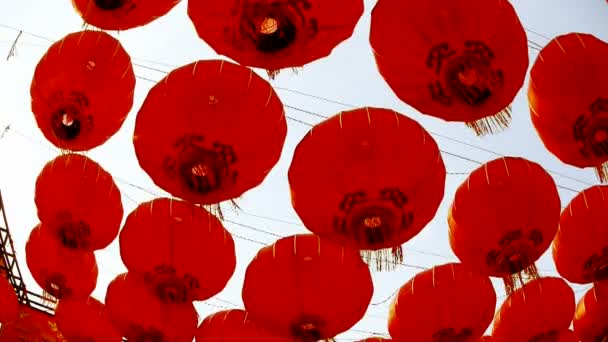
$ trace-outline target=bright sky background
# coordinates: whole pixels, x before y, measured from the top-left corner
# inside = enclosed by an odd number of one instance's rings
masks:
[[[196,305],[201,319],[213,312],[242,305],[240,291],[246,266],[261,246],[275,241],[277,237],[306,232],[290,205],[287,171],[295,146],[312,125],[322,120],[317,114],[328,116],[353,106],[374,106],[391,108],[415,118],[432,133],[443,151],[448,175],[444,201],[435,218],[422,233],[405,245],[405,264],[392,273],[374,273],[375,294],[366,316],[350,331],[340,336],[340,341],[367,337],[372,333],[385,335],[389,299],[399,287],[423,268],[456,260],[448,245],[446,216],[455,190],[471,171],[483,163],[503,155],[521,156],[540,163],[553,173],[564,207],[578,191],[597,183],[593,169],[581,170],[562,164],[544,149],[531,124],[524,90],[520,92],[513,106],[513,122],[509,130],[501,134],[479,138],[463,125],[446,123],[434,118],[422,116],[393,95],[377,72],[368,41],[370,13],[376,1],[366,0],[366,11],[352,38],[338,47],[330,57],[306,66],[296,75],[289,71],[282,72],[273,83],[285,105],[289,121],[289,132],[282,159],[263,184],[237,201],[243,210],[238,213],[226,210],[226,226],[234,234],[238,256],[237,270],[225,290],[213,299]],[[44,139],[37,127],[30,109],[29,87],[35,66],[50,44],[69,33],[81,30],[83,20],[73,11],[70,0],[1,0],[0,13],[0,132],[10,125],[0,139],[0,184],[21,270],[29,290],[41,292],[26,268],[24,248],[29,232],[38,222],[33,200],[35,180],[44,164],[58,155],[58,151]],[[87,154],[112,173],[122,192],[126,216],[138,203],[152,199],[154,193],[163,194],[137,164],[131,141],[136,113],[153,83],[147,80],[161,80],[164,71],[198,60],[218,57],[205,43],[199,40],[186,13],[186,1],[182,1],[170,14],[145,27],[120,33],[118,37],[133,59],[137,76],[136,99],[133,110],[121,130],[106,144]],[[531,64],[536,57],[538,46],[544,46],[551,37],[573,31],[591,33],[608,42],[608,6],[604,0],[512,0],[532,42],[530,52]],[[107,284],[125,269],[120,259],[117,239],[108,249],[97,253],[100,274],[94,296],[103,300]],[[542,275],[557,275],[548,252],[537,265]],[[19,30],[25,31],[17,46],[16,56],[5,59]],[[495,280],[500,305],[504,299],[502,281]],[[578,301],[587,287],[575,287]],[[327,101],[307,95],[311,94],[331,100]]]

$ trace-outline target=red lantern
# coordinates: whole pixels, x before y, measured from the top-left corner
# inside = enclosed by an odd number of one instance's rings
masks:
[[[371,300],[373,287],[370,271],[356,251],[322,239],[314,235],[296,235],[280,239],[272,245],[262,248],[247,268],[242,292],[242,296],[246,310],[251,314],[252,318],[282,334],[288,334],[298,341],[314,341],[331,338],[349,329],[363,317]]]
[[[0,329],[0,342],[61,342],[68,342],[62,336],[57,327],[57,325],[49,314],[29,307],[21,304],[19,317],[16,321],[9,323],[3,324]],[[70,342],[76,342],[71,340]]]
[[[358,341],[360,342],[392,342],[393,340],[385,338],[379,337],[372,337],[362,340]]]
[[[507,127],[510,123],[511,103],[523,85],[529,63],[527,41],[524,29],[512,5],[505,0],[429,1],[407,0],[379,0],[372,12],[370,41],[380,73],[397,96],[403,101],[422,113],[448,121],[464,122],[479,135],[496,132]]]
[[[287,128],[282,103],[268,83],[247,68],[223,61],[214,60],[197,62],[174,70],[151,89],[137,117],[134,136],[135,151],[140,165],[158,186],[177,197],[200,204],[214,204],[241,196],[245,192],[260,184],[279,159],[286,136]]]
[[[222,1],[188,1],[188,14],[194,25],[199,36],[219,54],[224,55],[243,65],[267,69],[271,75],[283,68],[299,67],[329,55],[333,49],[352,35],[355,27],[363,13],[364,5],[362,0],[306,0],[302,1],[284,0],[226,0]]]
[[[152,1],[138,0],[72,0],[75,9],[85,22],[104,30],[126,30],[145,25],[165,15],[181,1],[179,0],[156,0]]]
[[[146,282],[151,285],[160,299],[165,302],[182,302],[207,299],[222,291],[235,270],[236,260],[234,241],[218,219],[203,208],[190,203],[172,199],[160,198],[140,205],[128,216],[120,236],[120,244],[121,258],[129,271],[144,274]]]
[[[574,330],[581,342],[603,342],[608,340],[608,320],[605,318],[608,317],[608,283],[599,283],[586,292],[577,305],[576,311],[573,322]]]
[[[64,248],[57,240],[38,225],[31,232],[25,248],[27,265],[34,279],[45,292],[58,299],[70,298],[83,300],[89,297],[94,290],[97,283],[98,269],[94,253],[90,251],[77,251]]]
[[[20,310],[19,303],[15,290],[11,284],[0,271],[0,324],[12,322],[18,319]]]
[[[391,110],[376,108],[362,108],[336,115],[314,127],[297,146],[288,174],[293,206],[307,228],[316,234],[365,251],[378,251],[376,258],[378,268],[402,262],[401,245],[419,233],[435,215],[444,194],[446,172],[437,144],[424,128],[415,121]],[[380,254],[387,248],[392,249],[394,260],[386,260],[387,255]]]
[[[479,342],[492,342],[493,340],[492,336],[482,336],[482,337]]]
[[[115,278],[109,285],[106,294],[105,301],[108,314],[115,328],[125,337],[129,340],[138,341],[160,341],[183,342],[192,342],[197,328],[198,316],[192,303],[170,304],[164,304],[150,292],[147,289],[143,279],[132,273],[124,273]]]
[[[64,337],[70,341],[105,342],[118,342],[122,341],[122,336],[113,327],[110,321],[104,304],[89,296],[88,300],[74,300],[66,299],[60,300],[55,310],[55,320],[59,329]]]
[[[39,128],[47,139],[58,148],[75,151],[85,151],[101,145],[118,131],[132,107],[135,83],[135,78],[130,58],[118,40],[103,32],[97,31],[83,31],[70,34],[52,45],[37,65],[31,86],[32,110]]]
[[[605,219],[606,212],[608,212],[608,186],[594,186],[578,194],[562,212],[558,231],[553,242],[553,256],[557,269],[561,276],[572,282],[582,284],[604,280],[608,280],[608,223]]]
[[[390,334],[394,340],[399,341],[425,342],[430,341],[473,341],[480,338],[492,321],[496,302],[496,295],[489,278],[475,274],[462,264],[451,263],[431,268],[418,274],[401,288],[392,303],[389,311],[388,328]]]
[[[92,250],[97,250],[105,248],[115,239],[118,234],[123,214],[123,210],[120,193],[110,174],[94,161],[84,156],[76,154],[67,154],[58,157],[46,164],[39,175],[36,182],[35,202],[40,220],[44,223],[43,228],[49,230],[66,248]]]
[[[534,280],[513,292],[504,302],[495,317],[492,334],[494,340],[498,342],[519,341],[561,341],[558,339],[547,339],[552,336],[559,336],[561,330],[567,330],[570,325],[575,309],[574,292],[562,278],[547,277]]]
[[[541,50],[531,70],[528,97],[531,113],[532,122],[546,148],[564,163],[580,168],[595,167],[601,180],[608,181],[608,84],[605,80],[608,76],[608,44],[589,34],[571,33],[555,38]]]
[[[196,342],[215,342],[219,341],[226,342],[256,341],[275,342],[293,342],[292,339],[278,335],[272,331],[251,320],[247,312],[242,310],[234,309],[215,313],[205,318],[199,327],[196,336]]]
[[[465,264],[486,275],[503,278],[508,293],[513,292],[515,278],[522,279],[519,272],[525,272],[529,277],[537,278],[538,274],[534,263],[549,247],[558,227],[560,211],[560,200],[555,183],[551,177],[540,165],[522,158],[505,157],[491,161],[472,172],[457,190],[448,216],[450,245],[455,255]]]

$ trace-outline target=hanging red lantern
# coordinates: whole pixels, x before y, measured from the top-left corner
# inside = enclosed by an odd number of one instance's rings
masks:
[[[608,181],[608,84],[605,80],[608,76],[608,44],[589,34],[570,33],[555,38],[542,49],[530,72],[530,86],[528,90],[528,97],[532,122],[540,138],[547,149],[564,163],[580,168],[595,167],[601,181]]]
[[[397,341],[425,342],[430,341],[475,341],[481,337],[492,321],[496,302],[496,295],[489,278],[476,274],[463,265],[456,263],[449,263],[419,273],[402,287],[391,304],[388,322],[388,330],[392,338]]]
[[[562,278],[548,277],[533,280],[515,291],[507,298],[500,308],[495,317],[492,333],[493,339],[498,342],[521,341],[561,341],[557,337],[564,331],[568,329],[575,311],[575,305],[574,292]]]
[[[419,233],[435,215],[443,198],[446,172],[437,144],[429,133],[417,122],[405,116],[390,110],[377,108],[361,108],[339,114],[313,127],[296,148],[288,174],[293,206],[307,228],[316,234],[364,251],[367,258],[375,251],[378,269],[400,263],[402,259],[401,245]],[[393,259],[389,258],[386,248],[393,253]]]
[[[62,336],[57,327],[57,325],[54,321],[52,316],[45,312],[37,310],[25,305],[21,305],[20,308],[19,318],[15,321],[4,324],[0,327],[0,342],[14,342],[18,341],[23,342],[68,342]],[[71,340],[69,342],[76,342]]]
[[[118,131],[132,107],[135,83],[135,78],[130,58],[118,40],[103,32],[97,31],[83,31],[70,34],[52,45],[37,65],[31,85],[31,106],[38,126],[47,140],[60,149],[75,151],[86,151],[103,144]]]
[[[84,156],[76,154],[66,154],[58,157],[46,164],[37,178],[35,193],[35,201],[40,221],[44,223],[43,228],[48,230],[66,248],[90,250],[97,250],[105,248],[115,239],[118,234],[123,214],[123,210],[120,192],[113,180],[112,176],[94,161]]]
[[[156,0],[152,1],[138,0],[72,0],[74,8],[86,23],[97,27],[104,30],[126,30],[145,25],[165,15],[178,4],[181,0]]]
[[[385,338],[379,337],[371,337],[363,340],[358,341],[361,342],[392,342],[393,340]]]
[[[188,14],[194,25],[199,36],[219,54],[226,56],[243,65],[267,69],[272,77],[279,69],[299,67],[330,55],[333,49],[352,35],[356,25],[363,14],[364,4],[362,0],[335,0],[329,1],[319,0],[289,1],[279,0],[227,0],[223,1],[188,1]]]
[[[560,200],[555,183],[551,177],[540,165],[522,158],[505,157],[488,162],[472,172],[457,190],[448,215],[450,245],[454,253],[463,263],[488,276],[503,278],[508,293],[513,291],[516,279],[522,280],[521,275],[522,271],[532,278],[538,278],[538,273],[534,264],[549,247],[558,227],[561,207]]]
[[[11,284],[4,275],[3,272],[0,272],[0,324],[12,322],[18,319],[20,310],[19,303],[15,290]]]
[[[220,60],[195,62],[173,71],[151,89],[137,116],[133,141],[139,164],[158,186],[177,197],[200,204],[215,204],[238,197],[247,191],[260,184],[279,159],[286,136],[287,128],[282,103],[270,85],[248,68]]]
[[[608,212],[608,186],[594,186],[578,194],[562,212],[558,231],[553,241],[553,257],[557,269],[560,275],[571,282],[583,284],[605,280],[608,280],[608,224],[605,219],[606,212]]]
[[[511,118],[511,104],[523,84],[529,64],[527,38],[523,27],[512,5],[507,1],[500,0],[434,1],[400,0],[379,0],[372,12],[370,42],[380,73],[390,87],[399,98],[422,113],[448,121],[464,122],[479,135],[497,132],[507,127]]]
[[[192,342],[196,331],[198,320],[198,315],[192,303],[164,304],[147,289],[144,280],[136,274],[130,273],[125,273],[116,277],[109,285],[105,296],[106,309],[114,327],[125,337],[131,341],[160,341],[183,342]]]
[[[154,290],[157,296],[164,302],[183,302],[208,299],[223,290],[236,268],[236,258],[234,242],[230,234],[217,218],[203,208],[187,202],[164,198],[160,198],[142,204],[130,213],[120,234],[120,245],[121,257],[128,270],[145,275],[145,280]]]
[[[55,310],[55,320],[59,329],[64,337],[70,341],[103,342],[122,342],[122,336],[113,327],[110,321],[104,304],[94,298],[90,297],[85,300],[78,300],[66,299],[60,300]]]
[[[581,342],[603,342],[608,340],[608,320],[605,318],[608,317],[608,283],[597,283],[594,287],[587,291],[578,303],[573,321],[574,331]]]
[[[294,340],[285,336],[281,336],[250,319],[249,315],[245,310],[233,309],[215,313],[205,318],[197,330],[196,338],[196,342],[216,342],[220,341],[225,342],[257,341],[274,342],[292,342]]]
[[[30,233],[25,249],[27,265],[34,279],[47,294],[59,299],[69,298],[85,300],[94,290],[97,283],[98,269],[94,253],[90,251],[81,251],[66,249],[50,234],[45,233],[45,229],[38,225]]]
[[[493,340],[492,336],[482,336],[482,337],[479,342],[492,342]]]
[[[280,239],[272,245],[262,248],[251,262],[246,271],[242,293],[245,308],[251,315],[256,320],[281,334],[286,334],[298,341],[309,342],[331,338],[349,329],[363,317],[371,300],[373,287],[370,271],[356,251],[333,243],[314,235],[296,235]]]

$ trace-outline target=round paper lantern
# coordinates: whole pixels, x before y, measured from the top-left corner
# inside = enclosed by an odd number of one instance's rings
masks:
[[[105,30],[126,30],[145,25],[165,15],[181,1],[179,0],[156,0],[152,1],[146,0],[72,0],[75,9],[85,22],[89,24]]]
[[[571,282],[582,284],[600,281],[608,279],[608,222],[604,219],[608,209],[608,186],[594,186],[578,194],[562,212],[558,231],[553,242],[553,257],[559,274]]]
[[[57,327],[57,325],[54,321],[52,316],[45,312],[22,305],[20,308],[19,318],[14,322],[3,324],[0,330],[0,342],[17,342],[68,342],[62,336]],[[70,342],[79,342],[75,341],[70,340]]]
[[[70,341],[95,342],[122,342],[122,336],[113,327],[110,321],[104,304],[93,298],[90,297],[85,300],[64,299],[60,300],[55,310],[55,320],[59,329],[64,337]]]
[[[151,89],[137,116],[133,140],[139,164],[158,186],[177,197],[200,204],[214,204],[235,198],[260,184],[279,159],[286,136],[287,128],[282,103],[269,84],[246,67],[218,60],[195,62],[173,71]]]
[[[70,34],[52,45],[37,65],[31,85],[31,106],[38,126],[47,140],[60,149],[76,151],[86,151],[103,144],[120,129],[133,104],[135,78],[130,58],[118,40],[103,32],[95,31],[83,31]]]
[[[18,319],[20,310],[19,303],[15,290],[10,282],[5,278],[4,274],[0,274],[0,324],[12,322]]]
[[[388,330],[393,339],[397,341],[425,342],[430,341],[474,341],[480,338],[492,321],[496,302],[496,295],[489,278],[476,274],[461,264],[451,263],[435,267],[417,274],[400,289],[390,307],[388,323]]]
[[[331,338],[349,329],[361,319],[366,311],[373,293],[373,285],[369,269],[356,251],[333,243],[314,235],[295,235],[280,239],[272,245],[262,248],[247,268],[242,293],[245,308],[251,315],[252,319],[256,320],[281,334],[287,334],[297,341],[314,341]]]
[[[299,67],[329,55],[335,47],[350,37],[363,13],[364,5],[363,0],[313,0],[295,1],[273,0],[226,0],[222,1],[188,1],[188,14],[193,23],[200,38],[219,54],[226,56],[243,65],[267,69],[271,76],[283,68]]]
[[[38,225],[31,232],[25,247],[27,265],[35,281],[47,294],[59,299],[70,298],[84,300],[89,297],[96,287],[98,274],[98,269],[94,253],[90,251],[71,250],[64,247],[50,234],[45,233],[45,229]]]
[[[568,330],[575,311],[575,305],[574,292],[563,279],[551,277],[535,279],[512,293],[504,302],[497,313],[494,322],[492,334],[494,341],[502,342],[513,341],[562,341],[557,338],[562,330]]]
[[[564,163],[580,168],[595,167],[602,182],[608,180],[608,115],[608,84],[605,80],[608,76],[608,44],[589,34],[570,33],[555,38],[541,50],[530,72],[530,85],[528,91],[528,97],[532,122],[546,148]]]
[[[594,287],[587,291],[578,303],[573,321],[574,331],[581,342],[603,342],[608,340],[608,320],[605,319],[608,317],[608,283],[597,283]]]
[[[120,235],[120,244],[121,258],[129,271],[144,274],[146,282],[151,285],[157,295],[162,301],[179,303],[196,300],[205,300],[219,293],[225,286],[235,270],[236,260],[234,241],[218,219],[203,208],[184,201],[161,198],[140,205],[128,216]]]
[[[223,311],[217,312],[205,318],[199,327],[196,336],[196,342],[229,342],[252,341],[277,342],[293,342],[293,339],[284,336],[280,336],[256,322],[252,321],[246,311],[237,309]]]
[[[198,315],[192,303],[164,304],[148,290],[142,278],[133,273],[125,273],[118,276],[109,284],[105,299],[107,313],[113,325],[122,335],[131,341],[153,341],[192,342],[196,331],[198,320]]]
[[[479,135],[500,131],[509,125],[511,117],[510,105],[523,85],[529,63],[527,39],[524,29],[512,5],[505,0],[478,0],[456,1],[448,0],[428,1],[406,0],[379,0],[372,11],[370,42],[380,74],[398,97],[422,113],[448,121],[464,122]]]
[[[84,156],[76,154],[66,154],[58,157],[46,164],[39,175],[36,182],[35,201],[39,217],[44,229],[48,229],[61,243],[65,248],[92,250],[97,250],[105,248],[115,239],[118,234],[123,214],[123,210],[120,193],[110,174],[94,161]]]
[[[374,253],[379,269],[400,263],[402,259],[401,245],[419,233],[435,215],[444,195],[446,172],[437,144],[425,129],[415,121],[391,110],[378,108],[361,108],[339,114],[313,127],[297,146],[288,174],[293,207],[308,229],[318,235],[367,252],[367,257]],[[389,258],[392,249],[393,259]]]
[[[538,273],[534,264],[549,247],[556,233],[559,224],[560,210],[560,200],[555,183],[551,177],[540,165],[522,158],[506,157],[488,162],[472,172],[457,190],[448,215],[450,245],[456,256],[464,263],[483,274],[504,279],[508,294],[514,290],[516,278],[522,281],[521,272],[526,273],[528,277],[537,278]]]

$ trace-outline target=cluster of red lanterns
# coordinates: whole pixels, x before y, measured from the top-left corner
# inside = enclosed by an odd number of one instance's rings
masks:
[[[301,67],[330,55],[333,49],[350,37],[363,13],[363,0],[258,0],[188,1],[188,14],[200,38],[216,51],[240,64],[219,60],[201,60],[176,68],[151,88],[136,116],[133,144],[139,165],[156,185],[172,196],[142,203],[124,218],[121,194],[109,172],[81,153],[100,146],[118,132],[133,106],[135,79],[131,58],[117,39],[102,31],[87,30],[70,34],[51,46],[37,66],[31,85],[32,111],[42,134],[63,153],[43,167],[36,182],[35,201],[40,222],[31,232],[26,247],[27,264],[36,282],[49,295],[59,300],[55,316],[57,328],[69,341],[157,341],[168,342],[241,341],[311,342],[329,340],[353,327],[365,315],[374,291],[370,265],[381,271],[403,264],[402,246],[420,233],[436,215],[445,193],[446,169],[437,143],[425,128],[408,116],[385,108],[362,107],[336,114],[313,127],[297,145],[287,174],[293,208],[311,234],[291,235],[261,249],[247,267],[242,292],[244,309],[225,310],[206,317],[201,324],[193,302],[208,300],[223,291],[236,269],[236,253],[233,238],[223,225],[219,203],[236,199],[262,183],[281,158],[287,134],[285,107],[271,85],[250,68],[264,68],[272,78],[282,69]],[[556,184],[543,166],[523,158],[503,157],[481,165],[457,188],[447,219],[450,246],[460,262],[435,266],[416,275],[399,289],[389,308],[388,329],[393,341],[435,342],[520,341],[596,342],[608,338],[608,232],[603,216],[608,208],[608,187],[597,185],[582,192],[561,212]],[[437,1],[379,0],[372,11],[370,41],[379,72],[398,98],[423,113],[449,122],[463,122],[481,136],[506,129],[511,121],[511,103],[522,88],[529,64],[526,33],[511,3],[501,0]],[[568,165],[597,168],[601,180],[608,180],[608,44],[588,34],[573,33],[554,38],[542,51],[532,66],[528,98],[533,125],[548,150]],[[180,0],[73,0],[74,7],[86,23],[104,30],[127,30],[147,24],[167,14]],[[104,303],[90,296],[97,285],[98,268],[94,252],[108,247],[117,237],[126,271],[109,284]],[[17,297],[10,284],[0,277],[0,324],[22,320]],[[560,278],[541,277],[534,264],[550,247]],[[490,277],[502,278],[508,297],[495,314],[497,299]],[[576,306],[573,291],[566,282],[594,285]],[[363,341],[392,341],[379,336]],[[493,321],[492,336],[483,335]]]

